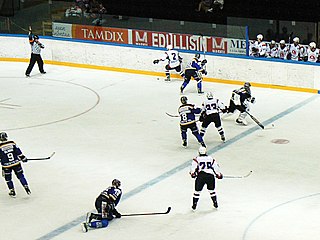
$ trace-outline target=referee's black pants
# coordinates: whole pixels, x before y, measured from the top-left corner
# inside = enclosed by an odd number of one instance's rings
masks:
[[[43,73],[44,73],[43,64],[44,64],[40,54],[36,54],[32,53],[31,56],[28,68],[27,69],[25,75],[30,74],[36,62],[37,62],[39,69],[40,72]]]

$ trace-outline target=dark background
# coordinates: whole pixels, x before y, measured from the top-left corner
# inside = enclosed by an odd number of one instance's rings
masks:
[[[148,17],[166,19],[192,21],[219,23],[226,23],[227,17],[259,18],[264,19],[289,20],[313,22],[317,22],[320,21],[320,1],[300,0],[296,1],[272,0],[237,0],[225,0],[224,6],[223,10],[217,9],[212,13],[199,13],[195,11],[200,0],[125,0],[102,0],[109,13],[141,17]]]

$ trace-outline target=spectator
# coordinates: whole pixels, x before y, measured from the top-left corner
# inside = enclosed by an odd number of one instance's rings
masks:
[[[74,17],[81,18],[82,16],[82,9],[74,3],[72,6],[65,11],[65,16],[68,17]]]
[[[211,0],[201,0],[196,11],[201,12],[199,11],[204,11],[206,14],[211,8],[212,10],[212,7],[213,1]]]

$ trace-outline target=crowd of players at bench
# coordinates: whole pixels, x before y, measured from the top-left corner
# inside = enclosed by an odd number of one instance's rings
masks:
[[[317,44],[313,41],[308,44],[310,45],[304,45],[300,44],[300,40],[299,37],[294,37],[291,43],[286,43],[285,40],[280,40],[279,44],[276,41],[272,40],[268,42],[263,41],[263,34],[258,34],[256,40],[250,42],[249,52],[249,56],[256,57],[276,58],[280,59],[296,61],[315,62],[320,62],[319,49],[317,48]]]

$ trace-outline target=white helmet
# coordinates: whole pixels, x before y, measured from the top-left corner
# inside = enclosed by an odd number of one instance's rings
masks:
[[[170,43],[168,46],[167,44],[167,49],[170,50],[174,49],[173,48],[173,47]]]
[[[298,41],[300,41],[298,37],[294,37],[296,38],[293,38],[293,42],[298,43],[300,42]]]
[[[280,43],[281,44],[285,44],[285,40],[281,40]]]
[[[310,42],[309,46],[311,47],[309,48],[316,48],[316,43],[314,42]]]
[[[275,40],[271,40],[270,44],[273,45],[277,44],[276,43]]]
[[[200,155],[205,155],[207,151],[206,148],[206,147],[201,146],[198,151]]]
[[[213,99],[213,93],[212,92],[208,92],[207,94],[207,98],[208,100]]]
[[[262,34],[258,34],[257,37],[257,39],[263,40],[263,35]]]

